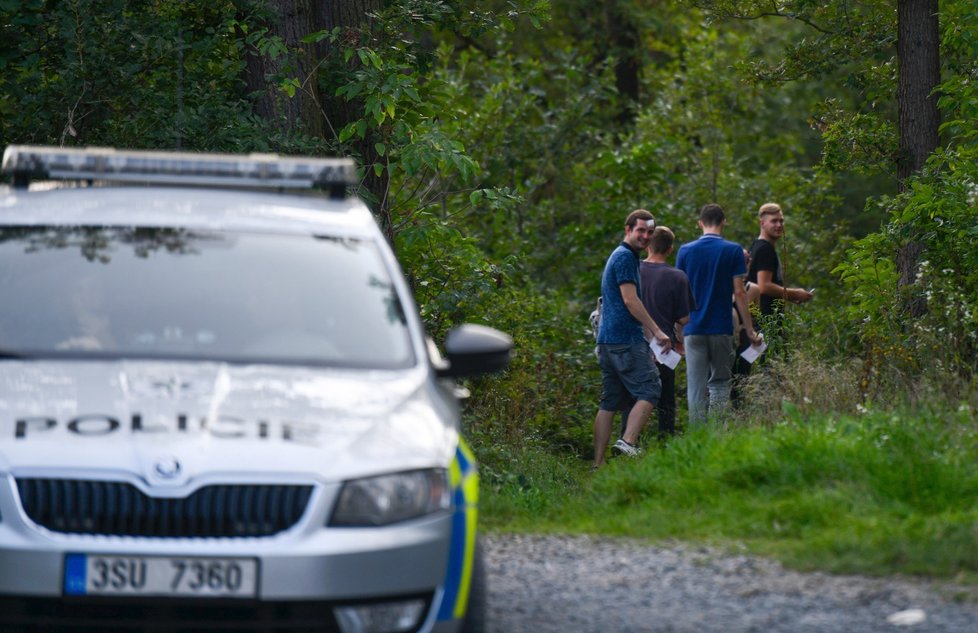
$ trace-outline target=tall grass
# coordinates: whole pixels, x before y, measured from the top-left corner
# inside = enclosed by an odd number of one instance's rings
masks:
[[[608,467],[592,475],[583,459],[557,457],[525,447],[504,474],[492,466],[484,476],[482,521],[491,529],[601,533],[651,539],[678,539],[745,546],[760,554],[772,555],[797,568],[873,574],[895,573],[920,574],[978,581],[978,444],[971,407],[966,405],[900,412],[872,411],[840,416],[794,412],[768,429],[760,426],[690,432],[636,459],[615,458]],[[486,462],[499,465],[504,447],[496,446]]]

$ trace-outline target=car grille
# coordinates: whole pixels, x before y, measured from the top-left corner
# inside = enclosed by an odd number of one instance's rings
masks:
[[[131,484],[123,482],[37,478],[24,478],[16,480],[22,506],[32,521],[55,532],[127,536],[182,538],[203,537],[259,537],[273,535],[294,525],[304,513],[312,492],[312,485],[207,485],[184,498],[164,498],[150,497]]]
[[[149,633],[339,633],[331,604],[326,602],[273,602],[210,600],[206,601],[126,599],[64,599],[0,597],[0,629],[5,633]]]

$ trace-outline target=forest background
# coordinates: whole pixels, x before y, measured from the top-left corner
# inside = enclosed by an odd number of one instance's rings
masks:
[[[515,359],[505,374],[477,380],[466,408],[466,428],[482,465],[485,523],[498,529],[561,529],[739,542],[805,567],[973,576],[978,569],[978,444],[974,428],[978,334],[978,67],[978,19],[973,0],[484,0],[478,3],[455,0],[154,0],[0,0],[0,143],[355,156],[361,167],[360,195],[367,199],[409,275],[424,319],[435,341],[463,320],[486,323],[514,335]],[[813,302],[787,310],[790,352],[754,373],[746,387],[747,403],[721,433],[691,433],[651,450],[652,457],[587,475],[593,417],[601,384],[588,323],[605,258],[622,237],[625,214],[642,206],[675,231],[679,245],[697,237],[696,210],[714,200],[728,211],[727,238],[748,246],[758,231],[756,209],[777,200],[787,212],[786,235],[779,246],[788,285],[817,288]]]

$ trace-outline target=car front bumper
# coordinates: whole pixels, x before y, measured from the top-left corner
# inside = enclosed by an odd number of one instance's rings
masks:
[[[461,450],[451,470],[454,504],[451,511],[384,527],[356,528],[326,527],[326,519],[339,487],[319,485],[301,522],[270,538],[152,538],[59,533],[33,524],[15,502],[16,486],[11,476],[3,478],[0,508],[0,629],[7,633],[22,631],[127,631],[132,633],[225,630],[230,619],[236,631],[346,633],[366,630],[340,612],[369,615],[371,611],[422,605],[410,626],[387,630],[441,633],[458,632],[466,612],[474,546],[477,485],[473,466],[465,465]],[[132,557],[167,557],[256,560],[257,568],[256,596],[243,598],[199,598],[148,596],[76,596],[66,593],[66,564],[69,554]],[[127,621],[133,628],[121,628]]]

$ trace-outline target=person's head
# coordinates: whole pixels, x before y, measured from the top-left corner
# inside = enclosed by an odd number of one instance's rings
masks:
[[[710,203],[705,205],[700,209],[698,222],[701,228],[706,232],[710,232],[717,233],[721,232],[725,222],[725,214],[721,206],[715,203]]]
[[[744,248],[743,253],[745,261],[745,265],[748,270],[750,269],[750,260],[751,262],[750,252],[748,249]]]
[[[646,248],[650,237],[655,228],[655,223],[654,216],[648,211],[644,209],[638,209],[633,211],[627,216],[625,224],[625,237],[624,241],[633,248],[640,250]]]
[[[781,207],[775,203],[765,203],[760,208],[758,213],[760,228],[760,235],[762,239],[773,242],[780,238],[784,235],[784,217]]]
[[[654,230],[650,238],[649,245],[649,249],[651,253],[664,256],[668,255],[672,250],[674,242],[674,234],[668,227],[662,226],[657,226]]]

